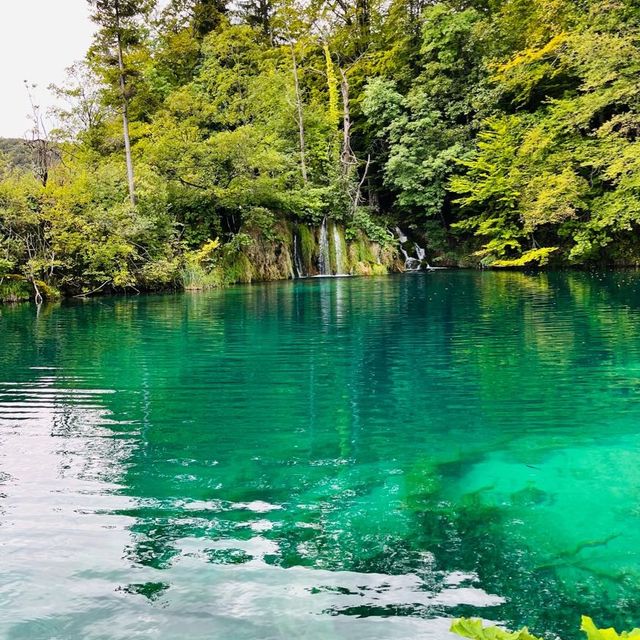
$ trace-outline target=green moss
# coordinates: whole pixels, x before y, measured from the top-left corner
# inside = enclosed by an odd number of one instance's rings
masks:
[[[306,225],[301,224],[297,226],[297,230],[300,240],[300,246],[302,262],[307,273],[311,273],[314,269],[314,260],[316,253],[317,242],[314,235],[310,228]]]
[[[334,241],[333,238],[335,223],[331,222],[327,224],[328,243],[329,255],[329,271],[334,274],[338,272],[337,263],[337,259]]]
[[[370,241],[362,234],[360,232],[350,244],[349,256],[350,264],[351,269],[355,267],[360,263],[368,263],[375,264],[378,262],[377,258],[372,249]]]
[[[253,279],[253,269],[250,259],[242,252],[230,252],[225,255],[221,265],[225,283],[229,284],[238,283],[250,283]]]
[[[206,290],[218,288],[224,286],[224,276],[220,268],[215,268],[211,270],[207,270],[200,265],[191,263],[183,268],[180,275],[183,286],[185,290]]]

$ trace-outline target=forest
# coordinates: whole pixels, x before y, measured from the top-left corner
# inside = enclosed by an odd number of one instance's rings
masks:
[[[34,105],[32,131],[24,149],[14,140],[0,144],[0,300],[106,293],[218,287],[230,283],[329,274],[378,274],[405,269],[408,264],[475,267],[634,266],[640,262],[640,89],[640,8],[631,0],[92,0],[88,1],[97,32],[86,57],[69,68],[65,83],[50,87],[62,106],[45,115]]]

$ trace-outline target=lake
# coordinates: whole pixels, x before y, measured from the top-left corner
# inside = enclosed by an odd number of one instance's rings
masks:
[[[30,305],[0,307],[0,635],[8,639],[281,639],[348,640],[447,639],[452,617],[471,616],[577,639],[580,613],[590,614],[599,625],[640,626],[640,274],[631,271],[601,274],[442,271],[377,278],[316,279],[238,287],[208,293],[92,299],[39,308]]]

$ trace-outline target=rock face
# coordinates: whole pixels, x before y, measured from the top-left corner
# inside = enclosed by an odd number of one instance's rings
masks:
[[[241,230],[249,238],[242,247],[232,254],[227,255],[223,267],[230,282],[244,282],[307,278],[320,276],[379,275],[403,270],[403,263],[394,244],[384,246],[372,241],[360,232],[352,239],[346,240],[344,226],[324,218],[320,225],[315,226],[285,221],[278,222],[269,233],[255,227]]]

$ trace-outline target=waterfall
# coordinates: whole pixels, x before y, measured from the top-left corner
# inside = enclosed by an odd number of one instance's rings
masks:
[[[408,236],[398,227],[395,228],[395,233],[398,239],[400,250],[405,260],[405,271],[418,271],[422,269],[431,270],[438,268],[431,266],[426,259],[426,249],[413,242],[413,252],[415,252],[415,258],[412,254],[411,257],[405,247],[409,241]],[[410,244],[408,248],[411,249]]]
[[[344,263],[343,259],[342,242],[338,226],[334,222],[333,229],[333,236],[335,256],[335,275],[345,275]]]
[[[421,265],[420,261],[416,258],[409,256],[406,250],[401,246],[400,249],[405,259],[405,269],[408,271],[415,271],[419,270]]]
[[[395,232],[398,239],[400,250],[405,260],[405,271],[416,271],[420,270],[422,260],[423,260],[426,252],[414,243],[414,247],[416,252],[417,258],[409,255],[404,246],[408,241],[408,237],[399,227],[395,227]]]
[[[327,218],[324,216],[320,230],[319,247],[318,265],[319,275],[331,275],[331,271],[327,224]]]
[[[298,278],[297,279],[306,277],[302,260],[300,244],[300,237],[296,228],[293,235],[293,260],[294,278]]]
[[[402,244],[406,243],[408,241],[408,237],[406,235],[399,227],[395,227],[395,231],[399,241],[401,245]]]
[[[426,259],[426,251],[423,247],[422,249],[416,242],[415,247],[417,257],[420,262],[421,266],[422,266],[427,270],[433,270],[437,267],[432,267]]]

